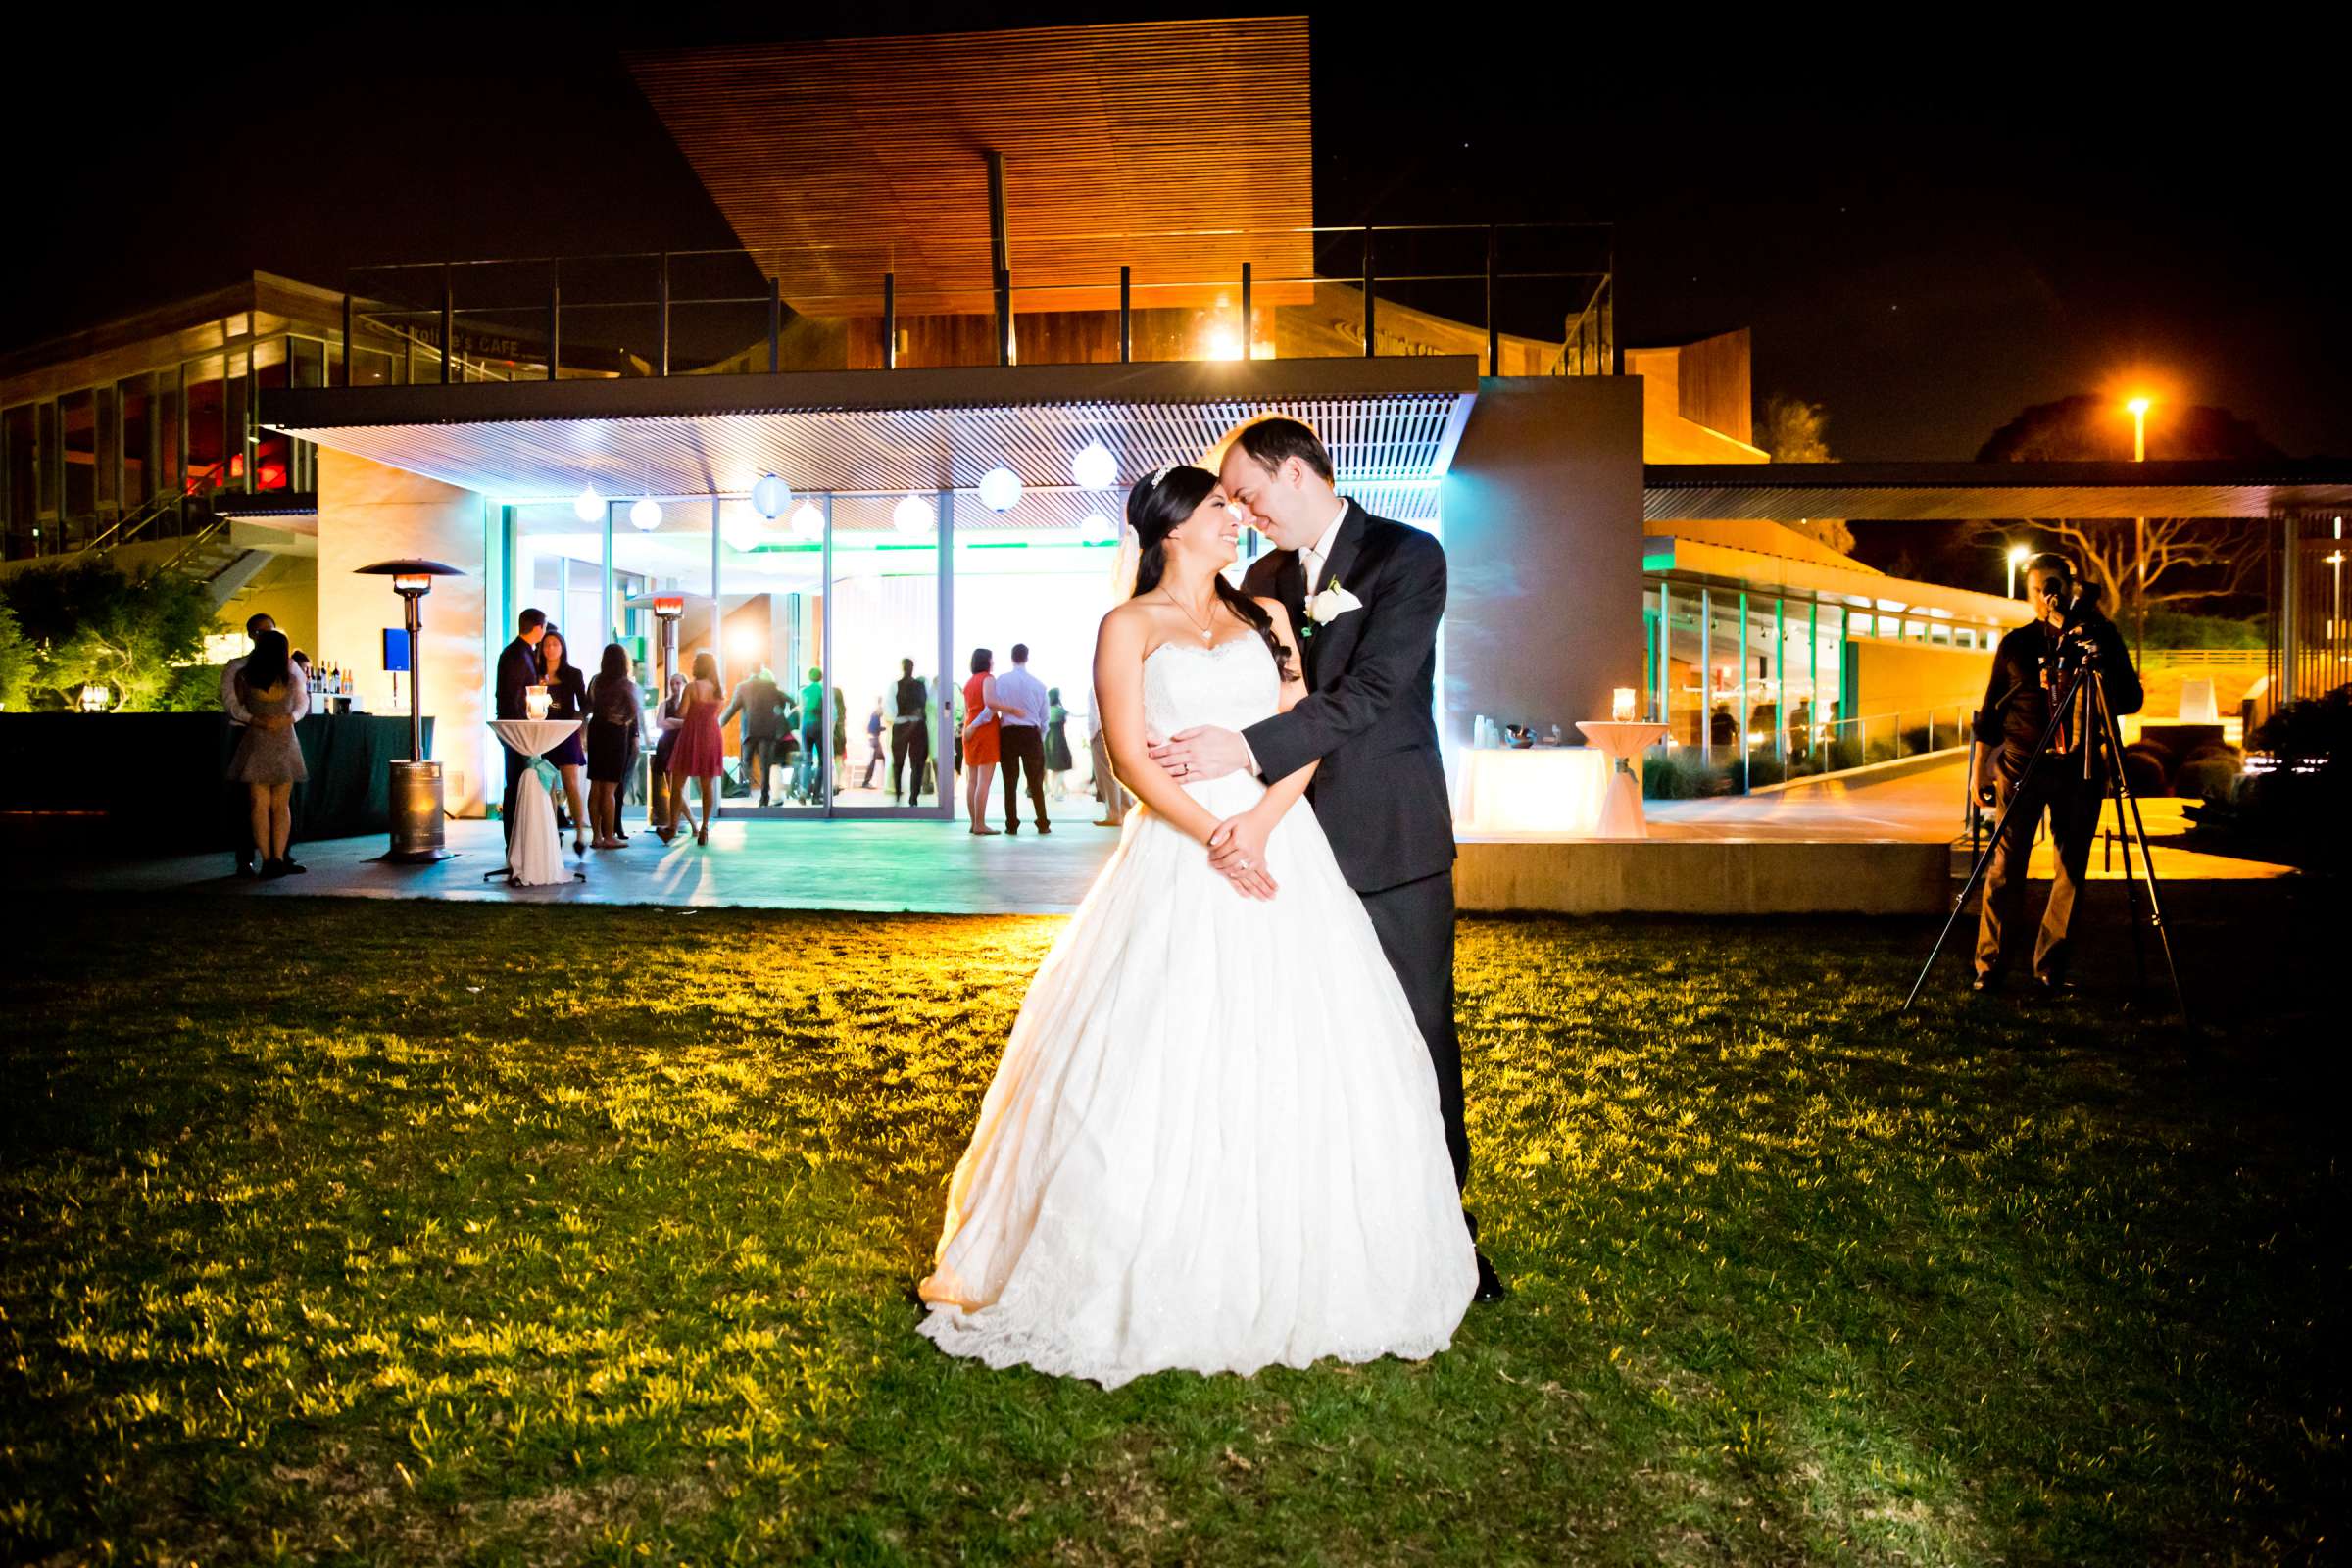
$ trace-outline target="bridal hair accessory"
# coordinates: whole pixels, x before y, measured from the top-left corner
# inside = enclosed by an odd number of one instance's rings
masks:
[[[1181,464],[1170,462],[1159,466],[1151,476],[1151,486],[1155,489]]]

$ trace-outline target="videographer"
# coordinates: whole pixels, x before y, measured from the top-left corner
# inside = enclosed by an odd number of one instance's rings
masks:
[[[2097,608],[2097,589],[2079,586],[2065,558],[2043,553],[2028,564],[2027,584],[2037,618],[2008,633],[1998,645],[1985,697],[1974,726],[1979,748],[1973,786],[1981,803],[2000,809],[1982,904],[1973,987],[1979,993],[1997,991],[2006,969],[2011,931],[2021,922],[2031,849],[2046,810],[2055,852],[2054,882],[2034,945],[2032,973],[2044,996],[2059,996],[2067,987],[2071,922],[2097,830],[2112,760],[2097,744],[2092,682],[2083,678],[2069,715],[2026,779],[2029,760],[2049,727],[2053,706],[2062,696],[2075,669],[2096,668],[2112,714],[2136,713],[2143,701],[2142,687],[2119,629]],[[2095,760],[2085,776],[2084,749]]]

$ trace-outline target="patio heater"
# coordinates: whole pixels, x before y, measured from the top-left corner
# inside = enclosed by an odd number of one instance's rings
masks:
[[[431,591],[433,577],[465,575],[459,568],[424,559],[387,561],[357,568],[355,574],[390,576],[401,600],[409,653],[411,739],[410,759],[390,761],[390,847],[382,858],[399,863],[429,863],[452,858],[444,843],[444,783],[441,762],[424,758],[421,700],[421,599]]]
[[[633,596],[624,602],[627,608],[651,610],[659,623],[658,664],[654,686],[658,706],[666,699],[668,674],[678,669],[678,625],[684,610],[685,598],[682,594],[649,594]],[[658,794],[667,786],[662,775],[653,774],[648,777],[646,794],[650,805],[662,805]]]

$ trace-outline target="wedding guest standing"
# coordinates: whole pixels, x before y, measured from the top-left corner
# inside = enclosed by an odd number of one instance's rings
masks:
[[[781,730],[780,710],[785,705],[782,690],[769,668],[762,664],[741,682],[716,719],[721,729],[740,712],[741,716],[739,755],[746,794],[757,790],[758,804],[763,808],[770,804],[770,773],[777,762]]]
[[[902,662],[902,674],[893,689],[893,707],[891,778],[893,806],[903,803],[908,806],[916,805],[925,787],[930,749],[928,718],[928,696],[921,681],[914,676],[914,661],[906,658]],[[903,775],[910,759],[913,765],[912,791],[903,791]]]
[[[979,647],[971,655],[971,673],[963,689],[962,700],[965,712],[960,731],[964,776],[964,803],[972,835],[993,837],[998,831],[988,825],[988,799],[999,758],[999,734],[997,714],[988,705],[988,692],[992,681],[993,652]]]
[[[1066,731],[1069,714],[1063,704],[1059,687],[1053,687],[1047,693],[1047,721],[1044,740],[1045,767],[1051,782],[1051,795],[1054,800],[1063,799],[1067,791],[1066,774],[1075,766]]]
[[[666,678],[664,697],[658,713],[658,739],[649,773],[649,791],[653,796],[650,813],[657,835],[666,844],[674,836],[680,806],[678,795],[671,782],[669,768],[682,724],[682,708],[687,680],[683,674],[673,669]]]
[[[283,634],[271,628],[257,636],[254,649],[234,675],[236,701],[247,716],[230,767],[230,776],[247,786],[252,836],[263,858],[260,875],[267,879],[305,871],[290,856],[290,791],[308,775],[294,728],[297,705],[304,702],[305,683]]]
[[[1094,790],[1102,807],[1102,814],[1093,825],[1101,827],[1121,827],[1131,801],[1112,768],[1102,728],[1100,701],[1090,689],[1089,732],[1090,736],[1090,763]]]
[[[1043,732],[1048,707],[1048,690],[1027,668],[1028,647],[1017,643],[1011,649],[1012,668],[995,678],[989,698],[999,711],[1006,834],[1018,834],[1019,800],[1024,770],[1038,834],[1051,833],[1045,790],[1046,767]]]
[[[884,699],[877,698],[866,721],[865,728],[869,746],[869,755],[858,785],[860,790],[872,787],[876,771],[886,764],[883,737],[886,726]]]
[[[694,832],[698,845],[707,845],[709,826],[718,790],[718,778],[723,769],[723,738],[718,717],[723,700],[714,654],[706,651],[696,654],[692,672],[679,706],[680,728],[669,770],[676,812],[684,814],[683,790],[686,779],[698,780],[703,812]]]
[[[619,831],[620,791],[631,769],[639,734],[640,713],[639,697],[626,650],[620,643],[609,643],[601,658],[599,672],[587,689],[587,774],[590,786],[589,809],[596,849],[620,848],[626,841]]]
[[[231,839],[236,848],[236,874],[247,878],[255,874],[256,844],[252,834],[252,818],[248,787],[224,771],[225,807]],[[230,727],[229,741],[232,758],[251,718],[238,694],[237,676],[248,661],[245,655],[224,663],[220,683],[220,701]],[[265,612],[250,616],[245,625],[249,641],[275,629],[273,618]],[[291,717],[298,722],[310,710],[307,682],[298,694]]]
[[[528,719],[527,692],[540,681],[536,648],[545,635],[547,618],[542,611],[528,607],[517,615],[517,636],[501,651],[497,666],[494,700],[495,716],[501,719]],[[505,749],[506,783],[502,806],[502,824],[510,845],[514,827],[518,779],[534,759],[510,747]]]
[[[566,641],[555,627],[548,627],[538,647],[542,680],[549,693],[548,718],[578,720],[582,726],[546,754],[548,761],[558,769],[566,800],[575,855],[585,854],[588,817],[584,808],[581,782],[587,761],[583,734],[589,710],[586,685],[582,672],[568,662]]]

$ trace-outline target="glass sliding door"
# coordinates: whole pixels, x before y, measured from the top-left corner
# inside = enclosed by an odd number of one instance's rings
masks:
[[[830,498],[826,532],[829,585],[824,597],[825,691],[838,691],[850,760],[829,806],[833,815],[954,817],[956,792],[954,707],[960,681],[948,642],[947,618],[956,512],[953,494],[921,492],[910,495],[843,495]],[[836,726],[825,724],[828,744]],[[881,724],[870,727],[878,707]]]
[[[724,730],[730,775],[724,787],[728,813],[775,816],[822,814],[828,796],[829,751],[823,653],[825,607],[823,539],[797,536],[786,519],[762,518],[747,500],[731,499],[719,503],[718,604],[728,695]]]

